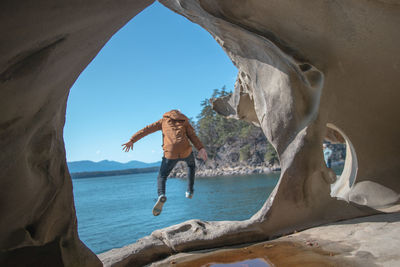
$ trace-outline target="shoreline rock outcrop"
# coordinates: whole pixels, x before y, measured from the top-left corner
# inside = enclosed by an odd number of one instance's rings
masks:
[[[271,167],[267,165],[263,164],[255,165],[248,165],[243,163],[241,164],[236,164],[220,166],[210,166],[206,167],[202,166],[203,167],[196,168],[196,178],[206,177],[229,176],[245,175],[258,174],[266,174],[271,173],[275,171],[279,171],[281,167],[277,166]],[[169,177],[176,178],[186,178],[187,174],[186,166],[182,164],[182,165],[176,167],[171,173]]]

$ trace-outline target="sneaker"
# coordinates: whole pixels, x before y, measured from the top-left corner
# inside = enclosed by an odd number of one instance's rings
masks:
[[[162,209],[163,206],[167,199],[168,198],[164,195],[160,195],[158,198],[158,199],[155,205],[154,206],[152,211],[154,216],[158,216],[161,213]]]
[[[186,198],[192,199],[193,195],[193,191],[192,193],[188,192],[185,193]]]

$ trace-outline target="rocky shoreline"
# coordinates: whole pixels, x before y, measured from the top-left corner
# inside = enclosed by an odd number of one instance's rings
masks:
[[[196,177],[203,177],[226,176],[248,175],[255,174],[266,174],[280,171],[279,165],[271,166],[264,164],[251,165],[242,163],[237,164],[225,165],[218,165],[212,162],[205,164],[196,164]],[[178,164],[171,172],[169,177],[174,178],[183,178],[187,176],[186,164],[182,163],[178,163]]]

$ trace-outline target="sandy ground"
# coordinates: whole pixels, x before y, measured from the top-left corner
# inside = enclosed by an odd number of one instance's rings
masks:
[[[262,259],[270,265],[277,266],[389,266],[400,267],[400,212],[384,214],[353,219],[313,228],[274,240],[240,247],[186,253],[180,253],[164,260],[148,265],[153,267],[164,266],[209,266],[213,263],[227,263],[238,262],[250,259]]]

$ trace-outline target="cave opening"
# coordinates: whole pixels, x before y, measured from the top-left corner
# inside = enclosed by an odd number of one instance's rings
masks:
[[[355,181],[357,175],[358,167],[357,155],[355,149],[350,140],[342,130],[332,123],[327,123],[327,134],[324,142],[328,143],[332,148],[333,152],[331,158],[334,163],[332,169],[337,176],[336,180],[331,186],[331,196],[340,199],[348,201],[348,195]]]
[[[328,131],[327,140],[332,141],[341,149],[344,144],[346,150],[344,164],[342,168],[337,168],[340,166],[332,166],[333,169],[337,175],[337,179],[331,186],[331,196],[344,201],[358,205],[365,206],[381,212],[396,212],[400,210],[400,195],[394,190],[374,181],[368,180],[356,181],[358,169],[358,163],[356,151],[348,136],[340,129],[332,123],[327,123]]]
[[[340,132],[330,127],[327,127],[327,134],[323,142],[324,161],[328,168],[330,168],[335,172],[337,176],[341,176],[345,165],[346,155],[347,154],[346,149],[347,145],[345,139]]]
[[[120,147],[135,131],[157,120],[166,111],[178,108],[190,118],[195,118],[200,108],[200,101],[210,96],[212,89],[225,85],[233,90],[237,69],[215,40],[203,29],[155,2],[116,33],[79,77],[69,94],[64,137],[69,170],[73,178],[75,204],[78,221],[78,229],[81,240],[96,253],[133,243],[155,230],[170,226],[192,218],[200,218],[204,220],[246,220],[258,211],[277,183],[279,173],[272,173],[267,179],[262,173],[266,166],[260,163],[248,179],[234,174],[220,178],[204,178],[196,180],[195,188],[197,197],[189,202],[182,196],[187,181],[180,179],[169,179],[167,183],[168,204],[163,211],[163,215],[155,221],[151,212],[155,199],[157,173],[145,173],[139,179],[121,175],[108,179],[104,177],[76,179],[73,174],[83,171],[70,163],[92,164],[86,160],[107,165],[108,171],[116,161],[128,162],[138,160],[145,163],[159,163],[162,155],[160,132],[148,136],[135,144],[133,153],[123,153]],[[275,167],[279,164],[276,153],[272,146],[260,148],[260,136],[264,136],[261,130],[255,131],[243,127],[241,137],[252,136],[255,141],[248,145],[240,143],[233,159],[241,170],[246,167],[240,162],[250,159],[266,162]],[[221,201],[221,197],[228,199],[234,194],[238,200],[233,207],[229,201]],[[157,23],[149,24],[149,18],[159,17]],[[199,215],[198,210],[214,212]],[[228,139],[227,145],[231,144],[232,139]],[[88,171],[102,171],[97,168]]]
[[[348,153],[343,173],[338,180],[345,182],[344,190],[364,184],[370,188],[371,195],[354,194],[352,200],[365,206],[376,207],[392,203],[399,194],[384,202],[370,196],[376,192],[376,184],[380,181],[391,188],[399,189],[396,179],[399,159],[396,148],[398,128],[392,122],[396,113],[395,97],[391,97],[396,79],[397,58],[395,54],[396,40],[385,42],[383,35],[393,36],[397,29],[395,20],[389,18],[381,23],[368,24],[372,17],[382,15],[374,3],[362,7],[363,13],[354,4],[351,10],[360,15],[351,20],[328,24],[323,22],[337,20],[346,8],[329,5],[310,13],[310,7],[301,3],[292,6],[279,1],[273,6],[255,1],[246,1],[242,7],[221,1],[161,1],[219,37],[219,43],[233,46],[226,50],[243,72],[260,82],[253,88],[257,94],[256,100],[264,100],[263,91],[272,68],[265,66],[264,52],[273,49],[276,53],[275,59],[283,58],[312,88],[294,95],[294,100],[312,100],[295,102],[296,112],[285,112],[295,123],[289,125],[285,142],[275,141],[284,166],[280,186],[258,215],[248,221],[212,222],[195,223],[188,234],[176,243],[174,237],[189,228],[179,227],[151,236],[132,256],[148,263],[166,255],[177,252],[176,248],[185,251],[256,241],[320,224],[373,214],[374,210],[363,207],[358,211],[343,201],[335,201],[327,194],[328,183],[319,178],[327,173],[318,154],[321,144],[320,133],[325,129],[324,118],[329,118],[346,131],[356,147],[346,146],[351,152],[357,149],[360,167],[357,171],[357,158]],[[39,250],[44,255],[56,255],[57,265],[90,266],[102,265],[95,256],[81,243],[78,235],[71,180],[66,164],[63,130],[68,92],[80,73],[95,57],[100,49],[116,31],[153,1],[94,1],[83,3],[79,1],[55,4],[47,1],[28,6],[18,1],[7,1],[2,4],[4,16],[4,36],[2,62],[2,139],[4,145],[2,171],[4,176],[2,202],[2,258],[16,264],[29,262],[29,255]],[[86,112],[90,111],[89,121],[82,122],[75,135],[85,137],[88,128],[106,134],[107,139],[101,139],[92,134],[86,139],[103,146],[119,147],[133,127],[129,122],[141,120],[147,114],[155,114],[156,96],[167,102],[162,92],[169,92],[167,77],[179,77],[179,82],[193,77],[174,70],[168,62],[164,66],[164,75],[147,75],[146,82],[163,81],[159,95],[145,86],[139,86],[136,96],[128,95],[129,89],[119,94],[118,77],[132,76],[131,85],[144,74],[143,69],[150,69],[159,64],[134,57],[130,62],[140,62],[138,70],[131,69],[133,75],[112,72],[117,64],[106,64],[108,69],[101,76],[115,79],[108,87],[108,98],[98,101],[104,82],[88,83],[94,89],[76,112],[75,117],[84,117]],[[262,29],[275,34],[328,74],[325,79],[309,79],[309,65],[297,64],[286,51],[282,53],[272,45],[266,47]],[[104,193],[98,198],[93,187],[81,194],[94,198],[93,202],[107,215],[114,215],[108,199],[124,199],[129,204],[119,205],[125,213],[132,213],[133,204],[145,210],[144,203],[150,203],[147,198],[135,201],[116,192]],[[122,223],[118,229],[106,229],[106,243],[113,239],[108,233],[126,230],[130,233],[136,232],[127,221],[142,226],[146,225],[137,218],[116,218]],[[82,142],[76,145],[100,157],[106,152]],[[163,40],[144,43],[152,47],[154,53],[166,48]],[[119,114],[130,114],[123,125],[131,125],[122,130],[116,128]],[[93,215],[87,228],[104,228],[106,224],[98,221]],[[295,157],[287,157],[282,153],[291,143],[296,151]],[[135,185],[123,188],[128,192],[149,192]],[[370,43],[364,40],[366,21],[371,31]],[[193,97],[197,83],[192,81],[186,91]],[[123,180],[115,178],[105,188],[114,188]],[[128,112],[141,104],[141,117]],[[182,52],[178,50],[170,50],[173,59]],[[377,62],[372,66],[381,66],[378,73],[367,62]],[[380,187],[380,196],[388,196],[387,191]],[[113,97],[119,100],[118,105],[110,106]],[[148,54],[129,45],[132,51]],[[96,102],[101,108],[95,110],[92,104]],[[328,101],[317,102],[322,95]],[[297,14],[295,20],[289,19],[291,14]],[[161,28],[165,24],[154,18]],[[149,36],[160,36],[149,30]],[[342,191],[336,190],[333,195],[339,196]],[[115,133],[123,133],[120,138],[115,138]],[[178,39],[184,35],[177,34],[172,37]],[[112,118],[112,123],[105,123],[107,118]],[[70,98],[78,91],[71,90]],[[353,35],[349,38],[349,24]],[[386,9],[396,12],[391,5]],[[84,225],[79,218],[79,228]],[[365,53],[372,50],[380,53]],[[394,12],[383,12],[390,16]],[[73,152],[67,148],[68,156]],[[353,159],[347,164],[349,155]],[[128,52],[121,55],[128,58]],[[365,73],[371,75],[351,75]],[[148,93],[145,97],[138,93]]]

